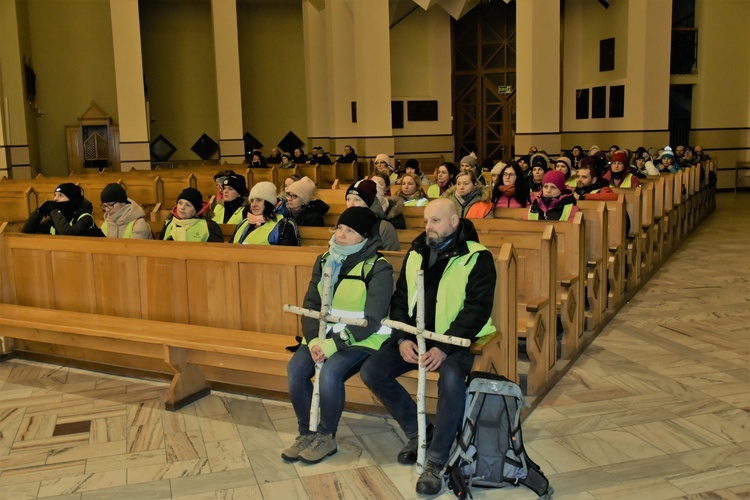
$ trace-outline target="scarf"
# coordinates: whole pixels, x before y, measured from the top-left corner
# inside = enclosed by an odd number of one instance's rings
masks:
[[[343,246],[336,243],[335,234],[333,234],[329,242],[329,254],[325,262],[324,272],[327,267],[331,272],[331,289],[333,290],[338,280],[339,274],[343,263],[346,258],[362,250],[367,242],[369,240],[365,239],[359,243],[352,245]]]
[[[508,186],[504,185],[499,185],[499,189],[503,195],[509,198],[514,198],[516,189],[515,185]]]
[[[461,196],[457,193],[455,194],[456,198],[464,208],[467,205],[475,198],[480,194],[481,190],[477,188],[475,188],[464,196]]]
[[[187,241],[187,231],[199,222],[204,221],[204,219],[200,218],[195,218],[183,220],[176,217],[172,219],[172,231],[171,235],[174,241]]]

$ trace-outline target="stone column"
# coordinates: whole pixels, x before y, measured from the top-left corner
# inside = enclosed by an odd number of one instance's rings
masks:
[[[561,152],[561,136],[560,132],[561,114],[561,81],[560,62],[561,58],[560,21],[560,0],[517,0],[517,65],[517,122],[515,144],[516,155],[522,155],[527,153],[529,146],[533,145],[552,154]]]
[[[121,171],[128,171],[132,169],[143,170],[151,170],[148,130],[148,121],[145,98],[138,0],[110,0],[115,74],[119,122]]]
[[[240,70],[237,19],[237,8],[235,0],[211,0],[214,35],[214,44],[216,67],[217,89],[220,139],[219,137],[221,159],[231,163],[242,163],[245,156],[243,134]]]
[[[371,158],[380,153],[386,153],[393,157],[395,148],[391,117],[391,73],[389,0],[369,0],[365,2],[353,2],[354,40],[355,53],[360,55],[353,60],[357,105],[359,144],[359,157]]]

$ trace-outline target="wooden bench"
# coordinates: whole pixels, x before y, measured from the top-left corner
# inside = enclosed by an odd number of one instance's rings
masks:
[[[282,303],[302,304],[320,248],[276,247],[149,241],[98,239],[6,233],[0,233],[2,303],[32,308],[3,313],[0,328],[6,352],[27,352],[49,357],[120,367],[126,372],[174,373],[168,403],[175,407],[206,391],[204,380],[247,386],[251,391],[282,396],[287,391],[286,364],[291,354],[282,347],[294,344],[294,335],[301,333],[298,317],[280,312]],[[508,337],[500,333],[471,348],[477,354],[476,367],[515,377],[506,361]],[[348,386],[348,401],[371,408],[378,403],[355,376]],[[507,287],[515,287],[514,256],[510,247],[501,254],[505,260],[498,260],[498,272],[507,278]],[[497,315],[508,308],[500,303],[509,297],[499,286],[496,297]],[[433,380],[428,387],[428,407],[434,407],[437,390]],[[386,252],[387,257],[398,270],[404,254]],[[154,332],[147,342],[137,338]]]
[[[38,206],[38,195],[36,191],[33,187],[4,182],[0,182],[0,221],[19,222],[26,221],[28,217]]]
[[[641,243],[642,234],[650,235],[654,223],[653,214],[653,184],[643,184],[636,188],[630,189],[612,188],[615,192],[625,197],[625,202],[626,211],[630,221],[630,232],[626,235],[625,250],[625,288],[629,291],[635,290],[640,283],[642,262]],[[644,201],[645,196],[649,196],[649,201]]]

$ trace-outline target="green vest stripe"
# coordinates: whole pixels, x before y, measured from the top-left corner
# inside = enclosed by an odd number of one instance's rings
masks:
[[[569,204],[564,207],[559,221],[568,221],[570,217],[572,210],[573,204]],[[528,220],[539,220],[539,214],[542,212],[533,212],[532,213],[530,209],[528,215]]]
[[[134,225],[138,219],[135,219],[128,224],[122,237],[129,240],[132,236]],[[105,236],[108,236],[108,222],[104,221],[102,224],[101,229]]]
[[[186,241],[195,242],[206,242],[209,236],[208,221],[204,220],[186,230]],[[168,239],[172,234],[172,220],[170,220],[165,229],[163,239]]]
[[[471,271],[476,263],[478,252],[487,249],[480,244],[472,241],[467,241],[469,253],[451,258],[444,271],[438,287],[435,315],[435,333],[444,334],[458,314],[463,309],[466,288]],[[414,317],[417,300],[416,280],[417,272],[422,267],[422,256],[414,251],[410,251],[407,257],[406,275],[408,298],[409,315]],[[479,338],[490,334],[496,331],[490,316],[482,328],[474,337]]]
[[[241,238],[248,224],[247,219],[243,219],[240,223],[233,239],[233,243],[265,245],[269,245],[268,237],[282,218],[280,215],[276,215],[276,218],[265,223],[248,234],[243,241]]]

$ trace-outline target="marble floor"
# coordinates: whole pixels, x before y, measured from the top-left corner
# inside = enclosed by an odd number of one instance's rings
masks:
[[[717,211],[681,246],[599,336],[523,424],[527,450],[547,474],[559,498],[593,499],[750,498],[750,256],[750,194],[719,194]],[[317,465],[283,463],[278,454],[295,439],[296,422],[288,403],[217,392],[175,413],[163,411],[164,383],[107,375],[23,360],[13,360],[0,364],[0,498],[129,499],[379,499],[416,498],[414,468],[399,465],[394,459],[404,437],[390,419],[345,412],[338,434],[339,453]],[[525,489],[475,490],[475,499],[524,499],[536,496]],[[445,489],[440,499],[456,498]]]

